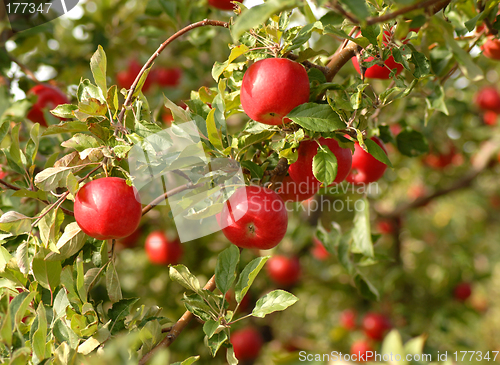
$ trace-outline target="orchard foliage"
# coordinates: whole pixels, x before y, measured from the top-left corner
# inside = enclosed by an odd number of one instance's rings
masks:
[[[483,115],[499,110],[498,100],[498,0],[311,0],[269,0],[249,8],[248,3],[199,0],[99,1],[85,0],[76,9],[82,11],[16,34],[5,19],[0,20],[0,284],[0,360],[10,364],[93,364],[238,363],[238,359],[260,363],[297,364],[299,351],[321,353],[375,350],[405,354],[436,353],[475,349],[491,356],[500,349],[498,284],[500,277],[498,164],[499,140],[495,113],[485,125]],[[86,213],[85,224],[76,217],[78,197],[93,180],[120,178],[139,192],[143,213],[136,232],[120,241],[111,238],[134,231],[138,217],[124,216],[126,205],[110,193],[99,200],[110,215],[109,224],[124,220],[118,235],[97,235],[87,228],[101,222],[99,216]],[[227,202],[247,185],[258,185],[277,191],[272,197],[282,205],[278,222],[255,213],[249,222],[235,227]],[[282,83],[255,77],[259,97],[252,97],[244,84],[246,72],[263,59],[282,58],[300,74],[300,99],[288,69]],[[197,234],[196,229],[181,231],[180,220],[214,223],[211,233],[178,243],[178,236]],[[143,242],[153,232],[162,239],[156,243],[177,245],[170,254],[146,247]],[[355,316],[391,319],[374,329]],[[230,335],[252,332],[254,347],[236,348],[246,341]],[[371,176],[347,179],[352,152],[354,168]],[[270,100],[277,100],[279,109],[258,108]],[[303,191],[289,191],[303,180],[310,187]],[[263,112],[273,117],[267,124],[256,121]],[[182,182],[172,188],[167,173]],[[260,228],[271,238],[261,243]],[[341,312],[353,314],[345,325]],[[241,303],[251,297],[249,311]],[[288,198],[286,213],[280,196]]]

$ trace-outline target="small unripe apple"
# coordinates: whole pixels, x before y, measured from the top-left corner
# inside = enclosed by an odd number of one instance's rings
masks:
[[[405,67],[395,61],[393,56],[391,54],[384,62],[385,66],[374,65],[369,67],[365,70],[365,77],[375,79],[388,79],[392,70],[396,68],[396,75],[400,73]],[[358,73],[361,74],[361,70],[357,57],[352,57],[353,65]],[[388,41],[388,37],[390,37],[390,33],[388,31],[384,31],[383,44],[387,45]],[[374,60],[374,56],[368,56],[363,62],[370,62]]]
[[[351,150],[347,148],[341,148],[335,139],[321,138],[317,141],[310,140],[301,142],[298,149],[298,158],[296,162],[292,163],[289,167],[289,174],[293,181],[294,181],[301,186],[309,186],[309,190],[318,189],[321,184],[316,178],[313,173],[313,160],[318,151],[319,145],[323,146],[327,146],[336,157],[338,166],[336,178],[331,185],[343,182],[351,169],[352,161],[352,157]]]
[[[491,59],[498,60],[500,60],[500,39],[490,36],[486,42],[481,46],[482,52],[483,50],[483,55]]]
[[[286,286],[290,286],[294,284],[299,280],[301,272],[300,263],[297,257],[288,257],[280,255],[277,255],[270,258],[267,263],[266,267],[268,274],[272,281],[279,285]]]
[[[208,0],[209,5],[222,10],[232,10],[236,8],[236,5],[232,3],[232,1],[236,1],[241,3],[244,1],[242,0]]]
[[[159,85],[164,86],[171,87],[176,86],[179,84],[182,74],[182,70],[179,68],[161,68],[156,71],[154,75],[154,79]]]
[[[462,282],[457,285],[454,289],[454,298],[460,301],[464,301],[468,299],[471,295],[472,293],[471,284],[466,282]]]
[[[149,259],[151,263],[161,265],[176,264],[179,262],[183,252],[182,246],[178,240],[170,241],[162,231],[154,231],[147,236],[145,243],[145,249]]]
[[[346,181],[355,184],[367,184],[379,180],[383,175],[387,167],[387,165],[377,159],[362,149],[358,142],[355,142],[355,151],[352,157],[352,167],[350,172],[346,178]],[[378,144],[387,155],[387,152],[384,143],[379,138],[374,136],[370,139]]]
[[[142,207],[136,189],[131,186],[127,185],[126,180],[115,177],[108,177],[94,180],[86,184],[80,189],[76,195],[74,205],[74,215],[76,221],[82,230],[89,236],[100,240],[111,239],[118,239],[126,237],[132,234],[138,228],[142,214]]]
[[[311,189],[307,183],[296,183],[290,176],[286,176],[281,183],[280,187],[277,191],[278,195],[285,201],[297,202],[305,200],[310,198],[315,195],[318,189],[316,188]]]
[[[327,260],[330,256],[330,254],[326,249],[323,244],[318,238],[314,237],[313,238],[313,247],[311,250],[311,254],[318,260],[322,261]]]
[[[361,362],[371,361],[373,356],[373,348],[368,340],[358,340],[353,343],[351,347],[350,354],[351,352],[351,359],[356,362],[363,363]],[[356,356],[355,358],[353,357]]]
[[[249,327],[233,332],[230,337],[230,341],[233,346],[235,355],[238,360],[241,361],[253,360],[257,358],[263,345],[263,340],[260,332],[255,329],[251,327]]]
[[[357,315],[356,311],[355,311],[351,309],[345,309],[341,314],[339,320],[340,325],[344,328],[348,330],[354,330],[356,327]]]
[[[58,89],[50,85],[44,84],[40,84],[35,86],[28,91],[28,95],[33,95],[33,94],[37,96],[37,100],[28,113],[26,117],[34,123],[38,123],[42,126],[48,127],[48,125],[44,115],[44,110],[51,110],[59,105],[64,104],[69,104],[70,102],[68,98]],[[59,118],[59,119],[63,120],[63,118]]]
[[[243,248],[268,249],[275,247],[285,236],[288,224],[288,214],[284,202],[273,190],[258,186],[247,186],[238,189],[226,202],[220,215],[220,223],[223,233],[231,243]]]
[[[287,118],[283,119],[292,109],[304,103],[308,102],[310,89],[308,76],[304,67],[299,63],[283,58],[269,58],[258,61],[251,65],[245,73],[242,82],[240,94],[241,105],[246,114],[255,121],[270,125],[280,125],[291,121]]]
[[[381,314],[377,313],[367,313],[364,317],[362,321],[362,327],[366,336],[374,340],[381,341],[384,337],[385,334],[392,326],[388,318]]]
[[[481,88],[476,95],[475,101],[479,108],[486,110],[494,111],[500,113],[500,94],[495,87],[491,86]]]

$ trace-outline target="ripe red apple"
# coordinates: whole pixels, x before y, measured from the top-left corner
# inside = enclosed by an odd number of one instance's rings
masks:
[[[273,190],[257,186],[246,186],[237,190],[228,200],[224,205],[223,209],[220,216],[220,224],[223,228],[222,231],[229,241],[237,246],[244,248],[267,249],[275,247],[283,238],[286,233],[288,222],[288,215],[284,202]]]
[[[362,340],[354,341],[350,351],[351,355],[351,359],[355,362],[363,363],[372,359],[373,355],[373,348],[368,340]]]
[[[123,238],[118,241],[121,245],[127,248],[131,248],[136,246],[140,237],[142,233],[141,229],[137,228],[133,233],[128,236]]]
[[[371,155],[362,149],[358,142],[355,142],[355,151],[352,157],[352,167],[350,172],[346,178],[346,181],[355,184],[367,184],[379,180],[383,175],[387,167],[387,165],[381,162]],[[377,143],[387,155],[387,152],[384,143],[379,138],[374,136],[370,139]]]
[[[472,293],[471,284],[466,282],[462,282],[457,285],[454,289],[454,298],[460,301],[464,301],[468,299],[471,295]]]
[[[327,146],[336,157],[338,166],[337,175],[334,181],[330,186],[343,181],[346,177],[351,169],[352,161],[352,157],[351,150],[347,148],[341,148],[335,139],[321,138],[317,141],[310,140],[301,142],[298,149],[298,158],[296,162],[292,163],[289,167],[289,175],[297,184],[309,186],[309,190],[318,189],[321,183],[314,177],[313,170],[313,159],[318,150],[318,143],[323,146]]]
[[[340,325],[347,330],[354,330],[356,327],[357,315],[356,311],[355,311],[351,309],[345,309],[341,314],[339,320]]]
[[[130,60],[127,70],[118,72],[116,77],[118,86],[120,88],[130,89],[137,76],[143,67],[135,60]],[[142,91],[145,92],[150,88],[152,79],[149,74],[147,79],[146,79],[142,88]]]
[[[490,36],[486,42],[481,46],[482,52],[483,50],[483,55],[491,59],[500,60],[500,39]]]
[[[182,70],[179,68],[159,68],[154,74],[154,79],[159,85],[164,86],[171,87],[176,86],[179,84],[182,74]]]
[[[374,340],[381,341],[384,337],[385,334],[392,326],[388,318],[381,314],[377,313],[370,312],[365,315],[362,321],[362,327],[366,336]]]
[[[495,87],[491,86],[481,88],[476,95],[476,99],[475,100],[478,107],[484,110],[490,110],[495,112],[500,113],[500,94]]]
[[[230,337],[230,341],[233,346],[236,358],[240,361],[254,360],[258,357],[263,344],[263,340],[260,332],[255,329],[251,327],[249,327],[233,332]]]
[[[9,174],[5,171],[3,171],[3,165],[0,164],[0,179],[3,179]]]
[[[38,123],[42,126],[48,127],[48,125],[44,115],[44,110],[51,110],[59,105],[64,104],[69,104],[70,102],[68,98],[58,89],[50,85],[44,84],[40,84],[35,86],[28,91],[28,95],[33,95],[33,94],[37,96],[37,100],[27,114],[27,118],[34,123]],[[62,120],[64,118],[58,118]]]
[[[484,113],[483,118],[483,120],[485,124],[490,125],[492,126],[497,124],[498,117],[498,113],[494,111],[488,110]]]
[[[388,79],[390,75],[392,69],[396,68],[396,75],[400,73],[405,67],[395,61],[393,56],[391,54],[384,62],[385,66],[374,65],[370,67],[365,70],[365,77],[375,79]],[[361,70],[357,57],[352,57],[353,65],[358,73],[361,74]],[[388,31],[384,31],[383,44],[387,45],[390,34]],[[370,62],[374,60],[373,56],[365,58],[364,62]]]
[[[208,1],[209,5],[222,10],[232,10],[236,8],[236,5],[232,3],[232,1],[236,1],[241,3],[244,1],[242,0],[210,0]]]
[[[330,256],[330,254],[326,249],[323,244],[318,238],[314,237],[313,238],[313,245],[314,245],[311,250],[311,254],[318,260],[322,261],[327,260]]]
[[[277,255],[270,258],[267,263],[266,267],[268,274],[272,281],[279,285],[285,286],[289,286],[295,284],[299,280],[301,272],[300,263],[297,257],[289,257]]]
[[[288,201],[295,202],[302,201],[310,198],[315,195],[318,189],[316,188],[311,189],[307,183],[296,183],[290,176],[286,176],[283,180],[277,192],[280,197],[286,202]]]
[[[149,259],[151,263],[161,265],[176,264],[179,262],[183,252],[182,246],[178,240],[173,241],[169,241],[164,232],[160,231],[154,231],[147,236],[145,243],[145,249]]]
[[[142,213],[141,204],[135,189],[131,186],[127,185],[126,180],[115,177],[108,177],[91,181],[80,188],[75,198],[74,209],[74,214],[76,221],[82,230],[89,236],[100,240],[111,239],[118,239],[126,237],[132,234],[137,228],[140,222]]]
[[[283,58],[269,58],[258,61],[251,65],[245,73],[242,82],[240,97],[242,108],[249,117],[256,121],[270,125],[279,125],[290,122],[289,118],[283,119],[292,109],[304,103],[308,102],[310,89],[308,76],[304,67],[299,63]]]
[[[383,234],[392,234],[394,231],[394,227],[392,222],[388,220],[382,220],[377,223],[377,231]]]

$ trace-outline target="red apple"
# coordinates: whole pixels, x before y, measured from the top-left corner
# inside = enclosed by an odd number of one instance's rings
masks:
[[[233,346],[235,355],[238,360],[241,361],[253,360],[257,358],[263,345],[263,340],[261,334],[254,328],[249,327],[233,332],[230,337],[230,341]]]
[[[311,250],[311,254],[318,260],[322,261],[327,260],[330,256],[330,254],[326,249],[323,244],[318,238],[314,237],[313,238],[313,242],[314,246]]]
[[[464,301],[468,299],[471,295],[472,293],[471,284],[466,282],[462,282],[457,285],[454,289],[454,298],[460,301]]]
[[[500,60],[500,39],[495,38],[491,36],[490,36],[486,42],[481,46],[482,52],[483,50],[483,55],[491,59],[498,60]]]
[[[222,10],[232,10],[236,8],[236,5],[232,3],[232,1],[236,1],[241,3],[244,1],[242,0],[210,0],[208,1],[209,5]]]
[[[267,249],[275,247],[285,236],[288,224],[288,215],[284,202],[273,190],[257,186],[247,186],[237,190],[228,200],[224,205],[223,209],[220,216],[220,223],[222,227],[222,231],[229,241],[237,246],[244,248]]]
[[[76,221],[82,230],[89,236],[100,240],[111,239],[118,239],[126,237],[132,234],[137,228],[140,222],[142,211],[141,204],[136,189],[131,186],[127,185],[126,180],[115,177],[108,177],[91,181],[80,188],[75,198],[74,209],[74,214]]]
[[[334,181],[331,185],[344,181],[351,168],[352,162],[352,157],[351,150],[347,148],[341,148],[335,139],[321,138],[317,141],[310,140],[301,142],[298,149],[298,158],[296,162],[292,163],[289,167],[289,176],[300,186],[309,186],[309,190],[318,189],[321,183],[314,177],[313,170],[313,158],[317,153],[319,145],[323,146],[327,146],[337,159],[338,168],[337,175]]]
[[[378,160],[370,154],[364,151],[361,147],[358,142],[355,142],[355,151],[352,157],[352,167],[350,172],[345,181],[355,184],[367,184],[379,180],[383,175],[387,167],[387,165]],[[387,155],[387,152],[384,143],[377,137],[372,137],[371,140],[377,143]]]
[[[392,234],[394,231],[394,227],[392,222],[388,220],[382,220],[377,223],[377,231],[383,234]]]
[[[240,97],[242,108],[249,117],[256,121],[270,125],[279,125],[290,122],[288,118],[283,119],[292,109],[304,103],[308,102],[310,89],[308,76],[304,67],[299,63],[283,58],[269,58],[258,61],[251,65],[245,73],[242,82]]]
[[[4,166],[0,165],[0,179],[3,179],[9,174],[5,171],[3,171],[3,167]]]
[[[381,341],[384,337],[385,333],[392,327],[390,322],[388,318],[381,314],[377,313],[367,313],[364,317],[362,321],[362,327],[366,336],[374,340]]]
[[[307,183],[296,183],[290,176],[286,176],[281,183],[280,187],[277,191],[278,195],[286,202],[288,201],[295,202],[302,201],[310,198],[315,195],[318,189],[315,188],[311,189]]]
[[[289,286],[295,284],[299,280],[301,272],[300,263],[297,257],[292,257],[290,258],[285,256],[277,255],[269,259],[266,266],[268,274],[272,281],[279,285],[285,286]]]
[[[34,123],[38,123],[42,126],[48,127],[48,125],[44,115],[44,110],[51,110],[59,105],[64,104],[69,104],[70,102],[68,98],[58,89],[50,85],[44,84],[40,84],[35,86],[28,91],[28,95],[33,95],[33,94],[37,96],[37,100],[28,113],[26,117]],[[58,118],[62,120],[64,118]]]
[[[500,94],[495,87],[491,86],[481,88],[476,95],[475,101],[479,108],[485,110],[490,110],[495,112],[500,113]]]
[[[160,85],[169,87],[178,85],[180,81],[182,74],[182,70],[179,68],[161,68],[157,70],[154,75],[155,81]]]
[[[447,146],[447,152],[430,153],[424,157],[423,162],[427,165],[437,170],[440,170],[452,164],[459,165],[462,163],[462,157],[456,150],[455,146],[450,142]]]
[[[393,56],[391,54],[384,62],[385,66],[374,65],[370,67],[365,70],[365,77],[375,79],[388,79],[390,75],[392,69],[396,68],[396,75],[400,73],[405,67],[395,61]],[[361,70],[357,57],[352,57],[352,61],[355,68],[358,73],[361,74]],[[383,44],[387,45],[388,38],[390,37],[390,33],[388,31],[384,31]],[[374,60],[374,57],[370,56],[363,61],[366,62],[370,62]]]
[[[351,309],[347,309],[342,312],[340,316],[339,321],[340,325],[347,330],[354,330],[356,327],[356,323],[357,315],[356,311],[355,311]]]
[[[353,343],[350,350],[351,356],[352,361],[361,363],[373,360],[373,348],[368,340],[358,340]]]
[[[178,240],[173,241],[169,241],[165,234],[161,231],[154,231],[147,236],[145,243],[145,249],[149,259],[151,263],[161,265],[176,264],[179,262],[183,252],[182,246]]]
[[[497,124],[498,117],[498,113],[494,111],[488,110],[484,113],[483,118],[483,120],[485,124],[490,125],[492,126]]]

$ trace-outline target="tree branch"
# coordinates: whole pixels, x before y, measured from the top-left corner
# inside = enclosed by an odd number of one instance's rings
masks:
[[[217,26],[227,28],[229,28],[229,23],[217,20],[204,19],[205,20],[194,23],[180,30],[174,34],[165,41],[160,46],[144,65],[131,86],[128,92],[127,97],[118,117],[118,120],[121,125],[123,125],[123,121],[126,109],[126,108],[130,106],[132,102],[132,98],[136,87],[142,75],[148,67],[149,68],[154,62],[154,61],[160,54],[170,43],[184,34],[196,28],[206,26]]]
[[[138,364],[142,365],[146,364],[159,349],[170,346],[172,343],[186,327],[193,317],[193,313],[186,311],[176,323],[172,326],[171,330],[163,340],[157,345],[153,348],[145,355],[141,358]],[[213,291],[216,287],[215,280],[215,275],[211,277],[211,278],[204,287],[205,290]]]
[[[157,205],[169,197],[177,194],[183,191],[191,189],[195,189],[202,186],[202,184],[196,184],[188,183],[186,184],[170,190],[156,198],[150,203],[145,207],[142,210],[142,215],[145,215],[147,213]]]
[[[319,70],[326,76],[328,75],[329,69],[328,67],[318,65],[306,60],[299,63],[310,69],[311,68],[315,68]],[[297,60],[299,57],[299,56],[292,53],[289,53],[285,56],[289,59],[293,60]]]
[[[327,82],[331,82],[335,76],[340,70],[350,59],[356,55],[356,52],[362,48],[355,43],[350,40],[344,48],[340,48],[332,57],[329,62],[327,66],[329,70],[326,76]]]
[[[419,9],[425,8],[429,8],[429,13],[430,11],[433,15],[448,5],[452,0],[426,0],[400,9],[391,13],[386,14],[378,17],[374,17],[368,18],[366,20],[367,25],[371,25],[393,19],[400,15]]]

